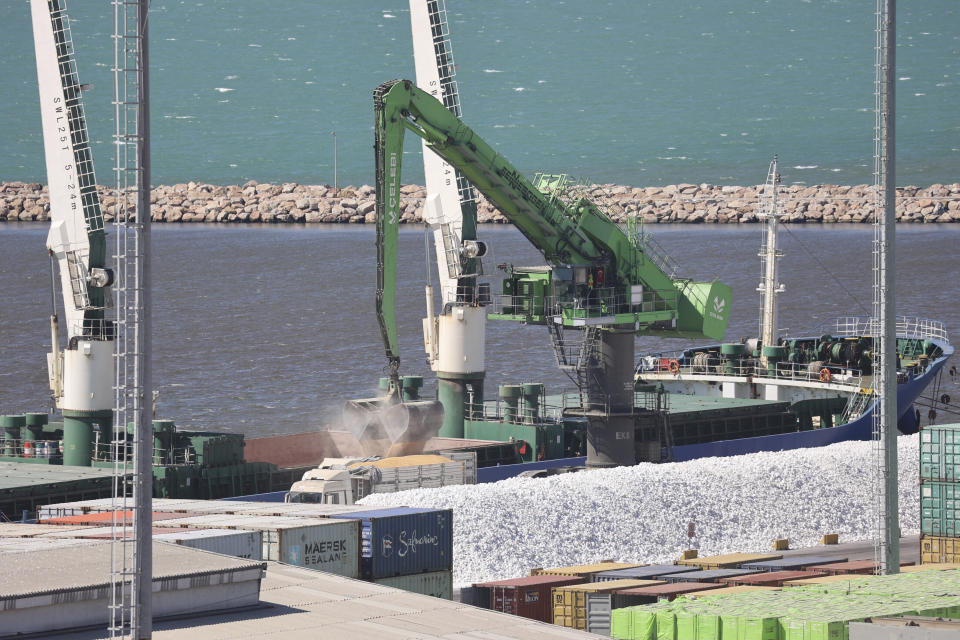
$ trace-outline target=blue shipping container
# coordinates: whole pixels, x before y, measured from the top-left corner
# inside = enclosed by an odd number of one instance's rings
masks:
[[[380,510],[331,515],[333,518],[361,520],[361,576],[365,579],[376,579],[432,571],[452,570],[452,550],[453,518],[451,509],[433,509],[400,507]]]

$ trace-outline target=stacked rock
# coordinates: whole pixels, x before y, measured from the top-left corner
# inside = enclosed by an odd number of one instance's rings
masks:
[[[219,186],[194,182],[155,187],[151,193],[152,219],[157,222],[258,223],[372,223],[375,216],[375,188],[368,185],[335,189],[328,185],[262,184],[252,180],[242,185]],[[582,193],[619,222],[633,215],[647,223],[756,223],[759,186],[732,186],[682,184],[644,188],[607,184],[587,186]],[[874,189],[869,185],[790,185],[781,194],[785,212],[785,223],[870,223],[875,204]],[[909,186],[898,189],[897,219],[901,222],[926,223],[960,222],[960,182],[948,185],[936,184],[923,188]],[[0,182],[0,221],[49,221],[49,199],[46,187],[38,183]],[[401,189],[401,223],[420,223],[425,191],[420,185],[404,185]],[[481,223],[507,223],[505,217],[482,195],[478,201],[478,218]],[[106,221],[112,221],[117,200],[111,189],[99,187]]]

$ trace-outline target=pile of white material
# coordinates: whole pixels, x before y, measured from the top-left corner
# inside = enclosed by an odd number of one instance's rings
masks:
[[[510,479],[496,483],[413,490],[391,494],[374,494],[360,501],[366,505],[402,505],[454,509],[454,583],[459,586],[526,575],[531,567],[551,567],[594,562],[604,559],[650,563],[677,560],[681,551],[691,547],[687,523],[695,522],[693,545],[704,555],[734,552],[768,552],[774,539],[788,537],[792,548],[816,545],[824,533],[838,533],[841,541],[869,540],[875,535],[875,445],[869,442],[847,442],[826,447],[665,464],[649,464],[560,475],[544,479]],[[903,535],[919,533],[919,455],[916,435],[899,437],[900,522]]]

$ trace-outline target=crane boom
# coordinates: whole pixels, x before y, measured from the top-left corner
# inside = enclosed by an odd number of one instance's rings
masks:
[[[378,315],[389,360],[397,356],[395,312],[392,307],[396,272],[396,248],[403,141],[406,129],[425,140],[425,145],[459,171],[504,214],[544,256],[551,268],[511,269],[504,283],[504,307],[497,316],[537,324],[633,326],[638,333],[666,336],[721,339],[729,319],[731,287],[718,281],[699,282],[673,277],[664,270],[665,262],[648,250],[641,233],[631,237],[586,197],[566,202],[558,186],[563,182],[556,176],[539,176],[534,185],[456,116],[409,80],[395,80],[380,85],[374,93],[378,264]]]
[[[51,384],[57,404],[66,411],[88,414],[106,414],[112,410],[112,379],[113,323],[104,317],[109,298],[107,291],[113,280],[113,272],[106,268],[106,237],[81,96],[84,86],[79,81],[68,20],[61,1],[32,0],[31,4],[47,176],[49,186],[51,227],[47,239],[47,248],[57,263],[63,295],[67,348],[60,352],[56,314],[52,315],[53,350],[49,364]]]
[[[462,240],[476,240],[476,202],[473,187],[462,177],[461,173],[435,154],[427,152],[427,142],[423,140],[423,157],[425,184],[427,196],[423,211],[423,218],[433,231],[441,299],[444,304],[471,297],[472,279],[483,270],[479,259],[467,261],[459,250]],[[444,0],[410,0],[411,27],[417,86],[439,100],[453,114],[462,117],[455,73],[455,69]]]

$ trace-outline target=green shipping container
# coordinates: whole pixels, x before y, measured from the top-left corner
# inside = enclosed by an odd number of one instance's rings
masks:
[[[921,487],[921,531],[924,535],[942,537],[957,537],[960,533],[960,483],[924,481]]]
[[[938,425],[925,427],[920,432],[920,448],[921,480],[955,482],[960,481],[960,425]]]
[[[677,640],[677,627],[676,623],[677,614],[671,611],[657,611],[656,616],[656,640]]]

